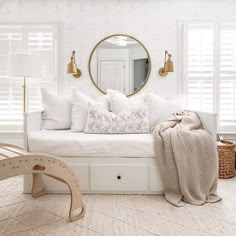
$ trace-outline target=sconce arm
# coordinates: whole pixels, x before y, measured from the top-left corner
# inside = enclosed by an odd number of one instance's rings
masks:
[[[72,53],[71,60],[75,62],[75,51],[73,49]]]

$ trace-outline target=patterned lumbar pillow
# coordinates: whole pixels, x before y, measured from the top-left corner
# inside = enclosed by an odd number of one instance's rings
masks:
[[[90,105],[87,118],[87,122],[84,131],[86,133],[90,133],[113,134],[119,134],[142,133],[149,133],[150,131],[148,118],[146,109],[142,108],[133,109],[131,110],[122,112],[117,115],[111,112],[107,111],[103,109],[100,109],[93,105]]]

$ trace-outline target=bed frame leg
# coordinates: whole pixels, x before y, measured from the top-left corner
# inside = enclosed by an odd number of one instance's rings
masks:
[[[33,176],[32,193],[31,191],[32,197],[36,198],[39,197],[40,197],[47,194],[47,188],[45,184],[44,183],[43,179],[42,174],[38,173],[34,173]]]

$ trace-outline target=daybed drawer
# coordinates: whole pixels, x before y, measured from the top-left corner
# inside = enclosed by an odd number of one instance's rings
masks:
[[[157,165],[154,165],[150,166],[150,190],[153,191],[159,192],[163,192],[163,186],[160,173],[159,167]]]
[[[71,165],[71,167],[75,172],[78,178],[80,186],[80,190],[82,191],[87,190],[89,190],[89,169],[88,165]]]
[[[134,166],[128,165],[102,165],[91,165],[91,190],[94,191],[147,191],[149,187],[148,184],[148,165],[138,165]]]
[[[78,178],[80,186],[80,191],[89,190],[88,173],[88,165],[69,165],[74,171],[76,175]],[[49,177],[45,176],[45,180],[46,179],[50,178],[51,180],[50,181],[46,180],[45,181],[46,184],[48,188],[49,189],[53,191],[58,191],[58,189],[69,190],[67,185]]]
[[[89,190],[89,180],[88,182],[89,170],[88,165],[69,165],[74,171],[77,176],[79,180],[80,185],[80,189],[81,191],[85,191]],[[59,181],[44,175],[43,174],[43,178],[48,190],[48,192],[50,192],[55,193],[53,192],[62,193],[69,192],[69,189],[67,185]],[[31,192],[32,184],[32,175],[27,175],[24,180],[24,192],[27,193]]]

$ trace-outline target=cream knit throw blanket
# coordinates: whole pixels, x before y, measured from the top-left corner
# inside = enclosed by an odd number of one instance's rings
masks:
[[[166,200],[177,206],[182,206],[184,205],[183,201],[196,205],[201,205],[207,202],[215,202],[220,200],[220,198],[217,194],[218,170],[218,161],[216,143],[208,132],[202,129],[201,121],[197,114],[193,112],[183,112],[183,113],[171,115],[167,120],[160,122],[154,126],[153,131],[155,146],[155,151],[163,182]]]

